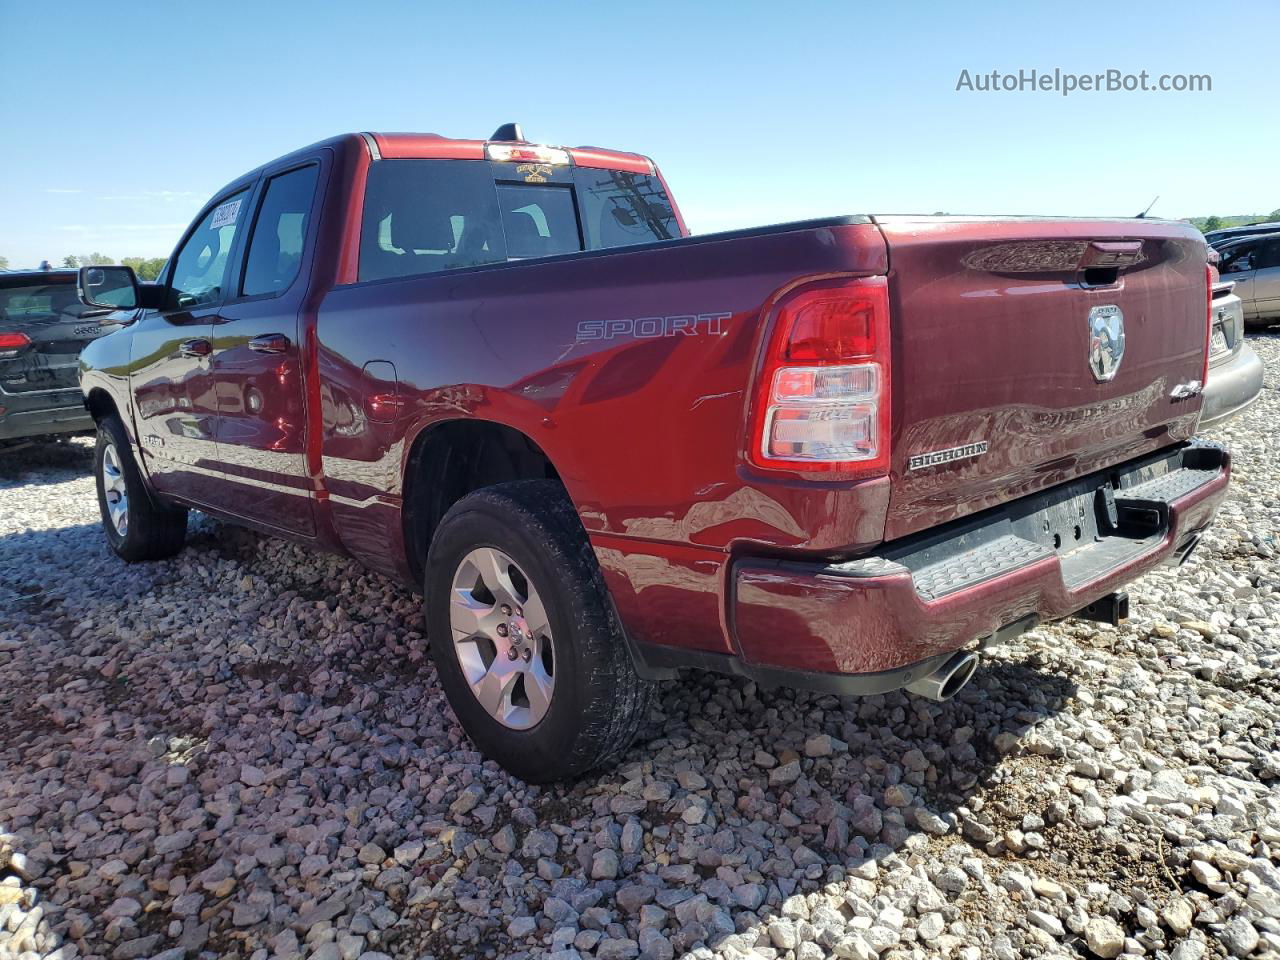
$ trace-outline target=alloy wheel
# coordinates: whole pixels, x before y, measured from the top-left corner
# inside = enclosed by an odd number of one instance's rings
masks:
[[[555,682],[555,650],[545,607],[531,579],[507,554],[493,547],[479,547],[465,555],[455,570],[450,597],[450,621],[454,648],[462,673],[474,696],[491,717],[508,728],[522,730],[533,728],[545,717],[553,698]]]
[[[127,536],[129,519],[127,486],[119,456],[114,443],[107,443],[103,449],[102,464],[102,476],[104,495],[110,520],[117,534],[122,537]]]

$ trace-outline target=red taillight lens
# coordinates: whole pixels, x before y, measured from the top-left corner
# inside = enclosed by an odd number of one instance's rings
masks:
[[[889,459],[889,339],[887,282],[882,276],[806,288],[783,299],[777,308],[763,365],[753,414],[748,458],[756,466],[780,470],[824,473],[843,476],[887,474]]]
[[[26,334],[20,333],[6,333],[0,332],[0,349],[19,349],[26,346],[32,342]]]
[[[1212,265],[1206,265],[1205,273],[1206,281],[1206,314],[1204,352],[1200,382],[1202,386],[1207,382],[1212,335],[1213,319],[1213,297],[1214,269]]]
[[[871,356],[874,348],[874,323],[875,305],[871,302],[840,297],[832,297],[813,300],[794,310],[791,328],[785,348],[786,360],[797,362],[837,363]]]

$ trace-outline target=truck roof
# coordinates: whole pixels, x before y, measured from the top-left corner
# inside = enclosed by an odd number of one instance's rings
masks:
[[[456,139],[429,133],[370,133],[361,135],[372,140],[381,157],[390,158],[476,159],[485,159],[487,144],[498,143],[519,145],[527,141]],[[557,147],[568,151],[576,166],[625,170],[640,173],[653,173],[653,164],[649,158],[642,155],[589,146]]]
[[[364,144],[373,159],[485,159],[487,144],[500,143],[517,147],[523,145],[542,147],[554,146],[523,141],[464,139],[447,138],[433,133],[392,133],[362,132],[341,134],[311,144],[271,160],[235,178],[217,192],[221,194],[238,185],[255,180],[268,167],[275,167],[296,157],[300,159],[314,152],[316,148],[349,146],[352,142]],[[647,174],[655,173],[656,169],[651,159],[644,155],[590,146],[554,148],[567,151],[577,167],[608,169]]]

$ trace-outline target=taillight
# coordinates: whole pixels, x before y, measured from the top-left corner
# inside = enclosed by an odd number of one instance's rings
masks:
[[[887,473],[889,460],[890,402],[888,298],[886,278],[873,277],[817,287],[810,286],[784,299],[777,308],[761,372],[753,414],[748,456],[751,463],[764,468],[842,475],[874,475]]]
[[[1202,386],[1207,383],[1213,324],[1213,274],[1214,270],[1211,265],[1206,265],[1205,271],[1206,285],[1206,315],[1204,353],[1200,382]]]
[[[31,343],[30,339],[26,334],[20,333],[12,333],[0,332],[0,357],[6,357],[14,355],[19,350],[25,347]]]

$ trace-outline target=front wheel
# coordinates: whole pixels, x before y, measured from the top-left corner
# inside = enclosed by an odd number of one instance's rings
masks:
[[[122,423],[115,416],[107,416],[99,423],[95,453],[95,474],[100,511],[107,542],[115,554],[129,562],[164,559],[178,553],[185,540],[188,512],[184,509],[160,505],[154,502],[145,486],[132,454],[128,436]]]
[[[654,685],[637,676],[593,553],[562,487],[553,481],[516,481],[482,489],[460,500],[443,518],[429,549],[425,582],[428,635],[442,686],[459,721],[480,750],[521,779],[540,783],[568,779],[615,759],[631,743],[652,703]]]

